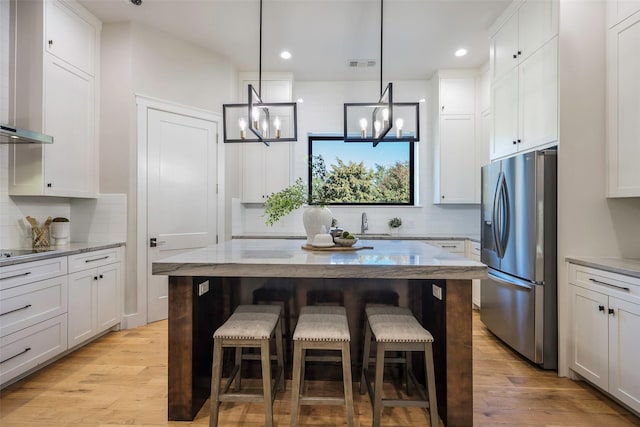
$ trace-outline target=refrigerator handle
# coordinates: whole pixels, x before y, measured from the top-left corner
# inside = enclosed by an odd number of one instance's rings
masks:
[[[500,172],[497,182],[495,193],[493,199],[492,220],[493,224],[492,229],[493,238],[498,258],[502,258],[504,254],[501,245],[501,240],[500,236],[501,234],[499,217],[499,213],[500,203],[502,195],[502,188],[504,176],[503,172]]]
[[[502,217],[500,222],[499,245],[501,254],[501,258],[504,257],[507,244],[508,244],[509,234],[508,236],[509,230],[510,216],[511,214],[509,210],[509,197],[506,178],[502,172],[500,185],[501,189],[500,194],[500,201],[502,205]]]

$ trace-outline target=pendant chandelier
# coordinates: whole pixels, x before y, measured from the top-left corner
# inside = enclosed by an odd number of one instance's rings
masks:
[[[419,102],[393,102],[393,86],[390,81],[383,91],[383,15],[384,7],[383,0],[380,0],[380,8],[380,97],[377,103],[344,103],[344,142],[372,142],[375,148],[380,142],[411,142],[419,140]]]
[[[260,0],[259,51],[259,75],[257,92],[253,85],[249,84],[247,90],[247,104],[223,104],[223,139],[225,143],[248,143],[261,142],[268,146],[271,142],[282,141],[297,141],[297,104],[293,102],[285,103],[281,102],[275,103],[264,102],[261,98],[262,80],[262,0]]]

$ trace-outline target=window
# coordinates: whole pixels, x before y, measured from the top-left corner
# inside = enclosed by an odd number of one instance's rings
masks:
[[[414,205],[414,142],[381,142],[374,148],[370,143],[344,143],[343,136],[319,135],[310,135],[308,139],[309,154],[308,177],[310,198],[315,203],[321,202],[332,205]]]

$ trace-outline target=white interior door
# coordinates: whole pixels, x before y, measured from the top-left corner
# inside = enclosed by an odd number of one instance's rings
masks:
[[[151,275],[151,262],[186,251],[216,243],[217,225],[217,122],[148,108],[148,153],[147,248],[147,321],[151,322],[167,318],[168,298],[168,277]]]

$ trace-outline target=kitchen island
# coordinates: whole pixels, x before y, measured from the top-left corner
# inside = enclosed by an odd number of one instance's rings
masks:
[[[169,295],[168,416],[170,420],[192,420],[209,395],[213,332],[243,300],[241,289],[247,280],[285,278],[302,287],[311,282],[339,288],[352,295],[372,284],[389,283],[402,292],[401,305],[407,305],[434,336],[434,353],[439,413],[445,425],[462,426],[472,425],[472,379],[471,280],[486,278],[486,266],[420,242],[392,240],[359,242],[355,247],[370,246],[374,248],[347,252],[302,250],[303,240],[249,240],[231,241],[153,262],[153,274],[169,275]],[[360,339],[352,329],[352,346],[360,346]],[[360,313],[347,307],[349,316],[360,318]],[[357,382],[360,370],[354,370]]]

